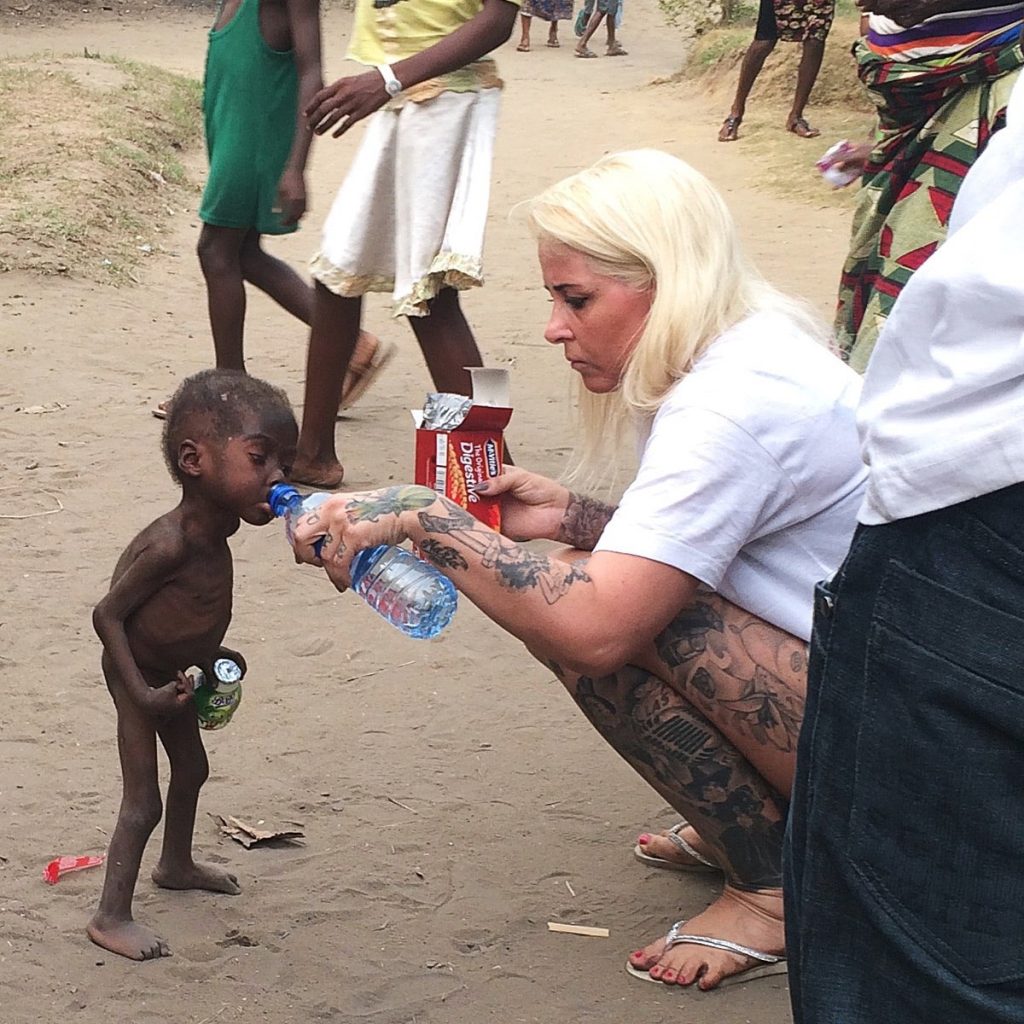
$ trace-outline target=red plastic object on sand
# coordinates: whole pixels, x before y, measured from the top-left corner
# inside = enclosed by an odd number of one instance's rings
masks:
[[[43,870],[43,880],[50,885],[55,884],[66,874],[102,865],[105,859],[104,855],[86,855],[84,856],[62,856],[51,861]]]

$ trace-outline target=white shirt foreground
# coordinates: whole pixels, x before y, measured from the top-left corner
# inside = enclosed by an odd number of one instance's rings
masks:
[[[595,548],[639,556],[673,566],[699,579],[733,603],[802,639],[810,638],[814,584],[834,572],[847,552],[867,476],[859,456],[855,411],[860,392],[860,378],[799,325],[781,313],[766,312],[753,315],[719,337],[671,392],[650,423],[637,475]]]
[[[1010,96],[1007,126],[995,135],[965,179],[953,208],[948,239],[906,285],[886,322],[866,372],[863,398],[858,416],[870,476],[860,522],[879,524],[950,506],[1024,481],[1024,81],[1021,77]]]

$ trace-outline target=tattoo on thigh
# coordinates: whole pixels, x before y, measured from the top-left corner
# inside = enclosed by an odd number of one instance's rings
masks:
[[[716,595],[702,591],[693,607],[682,612],[655,640],[656,649],[666,668],[666,677],[691,697],[698,708],[725,728],[732,728],[759,743],[788,753],[794,750],[803,716],[806,657],[802,642],[728,603]]]
[[[724,632],[724,622],[709,602],[701,599],[699,595],[695,604],[678,615],[655,640],[659,655],[669,667],[676,668],[704,655],[708,648],[709,640]]]

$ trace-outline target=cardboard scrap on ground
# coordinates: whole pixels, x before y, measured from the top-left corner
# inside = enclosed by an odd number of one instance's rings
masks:
[[[591,937],[609,937],[609,929],[601,927],[597,927],[567,924],[548,921],[547,926],[549,931],[554,932],[586,936]]]
[[[46,414],[61,411],[68,408],[68,404],[56,401],[41,404],[17,408],[16,411],[28,414]]]
[[[248,849],[261,843],[268,843],[276,840],[291,843],[296,843],[304,838],[304,832],[298,829],[273,830],[256,827],[234,816],[225,816],[210,814],[213,819],[218,822],[221,832],[225,835],[235,840]]]

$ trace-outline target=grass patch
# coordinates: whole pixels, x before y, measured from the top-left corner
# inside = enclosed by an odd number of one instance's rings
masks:
[[[175,208],[194,201],[195,186],[189,181],[182,157],[201,137],[201,88],[199,82],[144,64],[117,58],[86,56],[37,56],[0,65],[0,225],[0,270],[28,269],[49,273],[68,273],[120,283],[134,278],[133,267],[157,246],[152,237]]]

